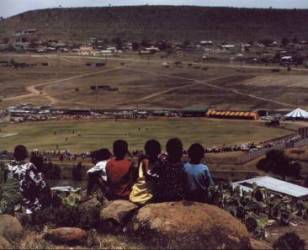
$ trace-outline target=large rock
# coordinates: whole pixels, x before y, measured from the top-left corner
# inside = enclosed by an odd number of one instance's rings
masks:
[[[103,231],[113,232],[117,232],[123,228],[127,223],[134,213],[138,208],[138,206],[126,200],[114,200],[116,201],[111,201],[109,202],[101,209],[100,214],[100,226]]]
[[[63,228],[52,229],[45,233],[44,237],[45,239],[50,241],[55,244],[70,244],[68,245],[75,244],[86,244],[87,236],[87,232],[79,228],[71,227],[61,227]]]
[[[7,249],[12,248],[12,247],[8,241],[2,236],[0,236],[0,249]]]
[[[0,215],[0,236],[3,236],[6,240],[11,242],[15,242],[22,236],[23,232],[23,228],[19,221],[14,217],[10,215],[4,214],[2,215]]]
[[[129,225],[129,231],[134,235],[138,236],[144,241],[150,244],[156,244],[160,247],[164,248],[181,249],[185,248],[194,249],[251,249],[249,235],[245,227],[242,223],[225,211],[215,206],[200,203],[188,202],[170,202],[168,203],[149,204],[140,209]]]

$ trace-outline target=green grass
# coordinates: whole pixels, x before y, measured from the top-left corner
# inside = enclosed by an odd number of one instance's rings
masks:
[[[120,120],[116,121],[112,120],[90,121],[59,121],[37,122],[30,122],[19,124],[0,124],[0,145],[0,150],[12,150],[16,144],[24,144],[31,149],[55,149],[57,144],[62,149],[68,149],[77,152],[87,151],[96,149],[100,147],[107,147],[111,148],[113,141],[120,138],[128,141],[131,150],[138,149],[142,149],[146,140],[153,138],[157,139],[164,145],[169,138],[174,137],[179,137],[183,142],[186,148],[192,143],[199,142],[206,146],[223,145],[227,145],[250,142],[260,142],[268,139],[285,135],[291,132],[282,129],[266,128],[263,123],[252,121],[222,120],[216,120],[201,118],[196,118],[192,119],[166,119],[144,120]],[[1,137],[1,136],[10,133],[17,133],[17,135],[8,137]],[[72,133],[75,129],[75,134]]]

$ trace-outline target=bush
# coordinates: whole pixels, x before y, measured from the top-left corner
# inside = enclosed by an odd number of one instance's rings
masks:
[[[271,172],[275,174],[281,175],[283,178],[287,176],[299,177],[301,169],[301,165],[297,162],[292,162],[284,152],[285,151],[279,150],[272,150],[268,152],[267,151],[266,157],[265,159],[261,159],[257,164],[257,168],[266,172]]]
[[[300,239],[300,237],[294,232],[289,232],[291,233],[287,233],[281,236],[274,242],[273,247],[276,250],[284,249],[295,250],[304,250],[305,248],[305,244],[304,240]]]

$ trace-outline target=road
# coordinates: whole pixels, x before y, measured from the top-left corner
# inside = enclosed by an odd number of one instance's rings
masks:
[[[17,96],[4,98],[2,101],[17,101],[21,99],[30,98],[35,96],[39,96],[44,97],[50,101],[49,105],[53,105],[59,102],[57,99],[49,95],[44,89],[44,87],[69,81],[82,78],[84,77],[97,75],[100,74],[112,71],[123,68],[121,67],[115,67],[113,68],[96,72],[79,74],[74,76],[65,78],[47,81],[37,84],[31,85],[26,87],[26,90],[30,93]],[[36,88],[43,87],[41,91]]]

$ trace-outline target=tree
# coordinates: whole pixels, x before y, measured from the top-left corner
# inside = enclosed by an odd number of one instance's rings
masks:
[[[273,42],[273,40],[271,39],[263,39],[259,41],[259,42],[263,44],[267,47],[269,47]]]
[[[300,175],[301,165],[297,162],[292,162],[289,158],[284,152],[283,150],[272,150],[268,152],[267,151],[266,158],[260,160],[257,164],[257,168],[266,172],[271,172],[275,174],[279,175],[283,178],[287,177],[285,176],[290,176],[297,177]]]
[[[145,39],[144,38],[141,42],[141,46],[143,47],[147,47],[151,46],[151,42],[149,40]]]
[[[123,46],[123,40],[122,42],[121,38],[117,37],[112,40],[112,41],[115,45],[117,49],[118,50],[122,50]]]
[[[281,41],[281,43],[282,47],[286,47],[290,42],[288,38],[283,38]]]
[[[183,41],[183,43],[181,45],[182,49],[183,47],[184,49],[188,47],[191,43],[189,40],[187,40]]]
[[[132,42],[132,49],[135,51],[139,50],[139,43],[137,42]]]

